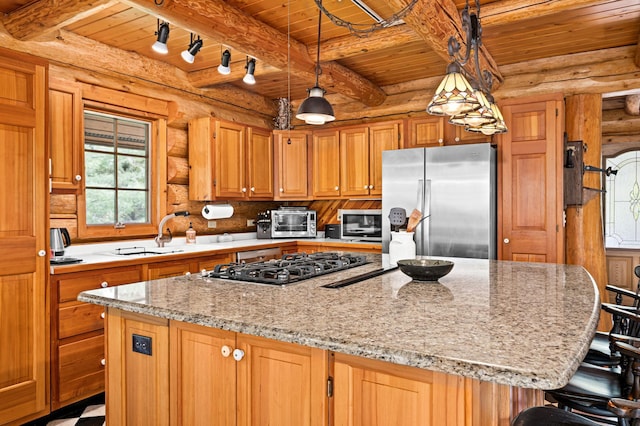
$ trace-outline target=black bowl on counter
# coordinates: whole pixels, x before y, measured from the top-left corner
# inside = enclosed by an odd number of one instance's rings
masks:
[[[436,281],[440,278],[448,274],[452,270],[454,263],[446,260],[428,259],[404,259],[397,261],[398,266],[402,272],[417,281]]]

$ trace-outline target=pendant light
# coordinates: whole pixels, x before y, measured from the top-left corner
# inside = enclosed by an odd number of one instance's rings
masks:
[[[152,49],[156,52],[162,54],[168,54],[168,49],[166,44],[169,36],[170,31],[169,24],[165,22],[160,23],[160,20],[157,20],[157,29],[156,33],[157,37],[157,41],[152,45]]]
[[[316,79],[315,86],[308,90],[309,95],[300,105],[296,114],[296,118],[304,120],[306,124],[321,125],[327,122],[335,120],[334,112],[330,103],[324,98],[325,90],[319,87],[319,74],[321,73],[320,60],[320,46],[321,26],[322,10],[319,11],[316,69],[315,75]]]

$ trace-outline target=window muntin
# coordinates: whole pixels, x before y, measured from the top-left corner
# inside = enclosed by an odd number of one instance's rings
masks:
[[[86,226],[105,225],[146,224],[151,222],[151,208],[150,167],[151,123],[126,117],[85,110],[84,119],[85,142],[84,142],[86,217]]]
[[[640,248],[640,150],[634,150],[622,153],[614,157],[605,158],[605,168],[610,167],[619,172],[606,177],[605,186],[606,191],[605,198],[605,248]]]

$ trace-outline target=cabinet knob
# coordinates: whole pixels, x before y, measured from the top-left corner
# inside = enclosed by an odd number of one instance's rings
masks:
[[[455,142],[459,142],[460,141],[460,137],[455,137],[454,140]]]
[[[107,281],[103,281],[100,285],[103,289],[104,288],[108,287],[108,285],[109,285]]]
[[[362,188],[367,189],[369,188],[369,185],[363,185],[365,186]]]
[[[245,353],[243,350],[239,349],[235,349],[233,352],[233,358],[237,361],[241,361],[243,358]]]
[[[281,187],[279,191],[282,193],[283,191],[284,193],[284,188]]]
[[[106,365],[106,359],[102,358],[100,362],[101,365],[104,366]]]
[[[335,186],[334,188],[337,192],[339,190],[339,186]]]
[[[369,189],[373,189],[375,187],[373,185],[369,185]]]
[[[39,250],[38,252],[38,256],[41,257],[43,257],[47,255],[47,251],[43,250]]]
[[[224,344],[221,348],[221,352],[222,356],[226,358],[227,356],[228,358],[231,353],[231,350],[229,346],[225,345]]]
[[[100,317],[101,319],[105,319],[105,312],[101,312]]]
[[[247,192],[247,188],[245,187],[243,187],[242,190],[243,193],[246,193]]]
[[[255,187],[252,187],[250,188],[251,192],[255,192]]]
[[[442,145],[444,141],[443,140],[441,137],[439,140],[438,138],[438,143]]]
[[[506,244],[509,244],[510,242],[509,238],[504,238],[503,242]]]
[[[77,180],[78,182],[82,180],[82,176],[80,175],[76,175],[75,178],[76,182]]]

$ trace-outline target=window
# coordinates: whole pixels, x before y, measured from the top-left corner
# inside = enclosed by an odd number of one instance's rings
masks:
[[[109,225],[119,227],[130,223],[150,223],[150,188],[149,171],[150,123],[144,121],[89,111],[84,112],[84,155],[85,171],[86,225]]]
[[[605,179],[605,211],[604,215],[605,221],[605,248],[640,248],[640,150],[634,150],[622,153],[614,157],[605,158],[605,168],[610,167],[614,170],[618,170],[616,175],[612,174]]]

